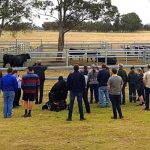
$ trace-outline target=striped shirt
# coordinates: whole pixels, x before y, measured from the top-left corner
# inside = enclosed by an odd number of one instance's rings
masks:
[[[28,73],[27,74],[23,76],[21,86],[24,93],[30,93],[35,94],[36,92],[37,87],[41,84],[40,83],[38,75],[37,75],[33,73],[30,72]]]

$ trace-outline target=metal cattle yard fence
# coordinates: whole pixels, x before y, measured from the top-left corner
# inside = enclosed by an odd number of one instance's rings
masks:
[[[90,65],[93,63],[99,65],[102,63],[110,64],[114,64],[121,63],[128,65],[142,65],[146,64],[150,62],[150,44],[149,42],[141,43],[132,42],[128,43],[114,42],[105,42],[101,41],[97,42],[66,42],[64,46],[64,51],[62,52],[58,52],[57,50],[57,46],[58,48],[57,42],[44,41],[40,40],[18,40],[18,39],[14,41],[0,41],[0,55],[1,53],[0,61],[2,64],[2,58],[3,54],[15,54],[13,55],[24,53],[29,53],[31,57],[31,61],[30,59],[25,65],[30,65],[34,64],[39,58],[45,65],[50,66],[69,66],[74,64],[77,63],[80,65]],[[113,59],[113,63],[112,62]]]

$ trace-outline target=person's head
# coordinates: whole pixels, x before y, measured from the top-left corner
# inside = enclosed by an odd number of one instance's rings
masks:
[[[143,73],[143,70],[140,68],[137,69],[138,73]]]
[[[103,63],[102,65],[102,69],[106,68],[106,64]]]
[[[93,69],[97,68],[96,67],[95,64],[92,64],[91,67]]]
[[[123,64],[118,64],[119,68],[119,69],[123,69]]]
[[[79,65],[77,64],[75,65],[74,66],[74,71],[78,71],[79,69]]]
[[[86,66],[84,66],[84,70],[88,70],[88,67]]]
[[[63,76],[59,76],[58,79],[58,81],[62,81],[63,80]]]
[[[32,72],[33,70],[33,69],[30,65],[28,68],[28,72]]]
[[[116,68],[112,68],[112,74],[117,74],[117,69]]]
[[[150,69],[150,64],[149,65],[148,63],[147,68]]]
[[[129,69],[132,71],[136,70],[135,69],[135,67],[133,66]]]
[[[38,60],[36,63],[37,65],[41,65],[41,60]]]
[[[13,70],[12,74],[17,74],[17,70]]]
[[[13,70],[12,68],[8,68],[7,71],[8,74],[12,74]]]

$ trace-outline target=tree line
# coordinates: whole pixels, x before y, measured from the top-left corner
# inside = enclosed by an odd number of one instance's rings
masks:
[[[141,30],[150,31],[150,24],[147,24],[143,25],[139,16],[135,13],[129,13],[121,16],[116,16],[114,22],[108,21],[98,21],[92,22],[94,21],[83,22],[79,24],[79,25],[72,29],[72,31],[76,31],[80,32],[84,31],[89,32],[134,32],[138,30]],[[44,22],[42,26],[44,30],[47,30],[58,31],[58,23],[56,22]]]

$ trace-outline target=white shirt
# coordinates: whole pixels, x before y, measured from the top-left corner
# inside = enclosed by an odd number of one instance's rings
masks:
[[[143,79],[146,87],[149,88],[150,88],[150,70],[148,70],[148,71],[144,73]]]

